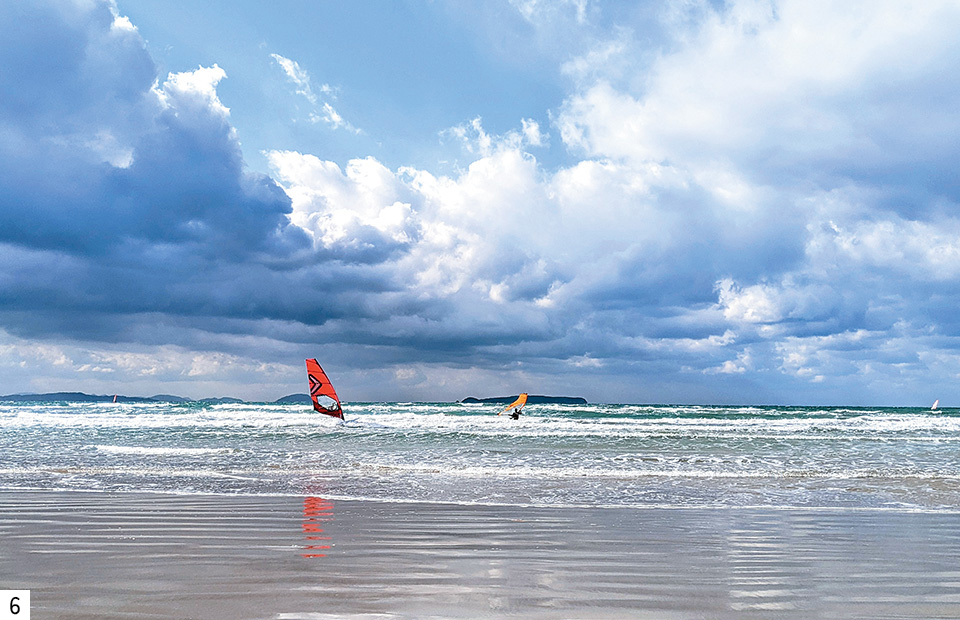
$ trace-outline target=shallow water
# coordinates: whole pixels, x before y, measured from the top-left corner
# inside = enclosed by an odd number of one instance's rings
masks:
[[[362,403],[345,405],[347,423],[315,414],[303,405],[59,404],[0,405],[0,488],[19,488],[231,494],[320,494],[331,498],[543,506],[702,507],[855,507],[953,511],[960,507],[960,421],[958,410],[669,406],[606,405],[584,406],[532,405],[519,421],[496,415],[496,406],[431,403]]]
[[[495,415],[496,408],[453,404],[347,404],[345,424],[295,405],[131,405],[64,404],[0,406],[0,569],[8,589],[31,589],[35,617],[86,618],[324,619],[337,618],[763,618],[960,618],[960,418],[955,411],[747,407],[533,406],[517,421]]]

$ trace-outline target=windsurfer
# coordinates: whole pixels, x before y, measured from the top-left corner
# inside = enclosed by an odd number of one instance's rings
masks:
[[[316,359],[306,359],[306,364],[310,394],[314,410],[320,413],[334,417],[344,419],[341,403],[329,379]]]
[[[509,415],[514,419],[518,419],[524,405],[526,404],[528,397],[528,393],[521,393],[517,399],[499,411],[497,415],[501,415],[513,409],[513,411]]]

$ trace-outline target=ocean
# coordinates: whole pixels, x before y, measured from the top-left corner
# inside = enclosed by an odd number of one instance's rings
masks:
[[[499,506],[644,508],[845,508],[908,511],[951,512],[960,510],[960,411],[913,408],[627,405],[529,405],[519,421],[496,415],[497,405],[446,403],[344,403],[346,422],[313,413],[308,405],[278,404],[61,403],[0,404],[0,489],[271,496],[319,496],[327,499]]]

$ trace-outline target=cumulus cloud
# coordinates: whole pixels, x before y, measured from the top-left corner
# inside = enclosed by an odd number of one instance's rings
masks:
[[[677,180],[666,201],[661,192],[653,210],[661,216],[672,201],[692,219],[689,232],[722,251],[688,248],[698,259],[698,269],[716,274],[716,305],[725,323],[743,333],[730,352],[752,351],[753,369],[774,369],[793,378],[821,383],[862,380],[866,367],[895,376],[905,367],[880,362],[893,344],[904,342],[891,334],[925,325],[945,336],[955,333],[955,323],[936,308],[952,296],[957,242],[956,189],[943,163],[955,157],[956,118],[949,103],[958,93],[942,79],[960,59],[956,42],[947,32],[960,16],[951,3],[933,3],[916,12],[890,3],[864,10],[851,4],[836,12],[815,3],[743,3],[697,13],[693,27],[684,19],[682,43],[653,63],[642,83],[605,77],[599,63],[613,63],[619,71],[635,48],[623,35],[566,66],[581,82],[581,90],[567,99],[556,120],[563,143],[593,161],[627,171],[621,178],[639,179],[655,165]],[[863,363],[832,363],[831,347],[866,329],[875,336],[858,340],[848,357],[861,356]],[[718,374],[748,367],[731,361],[714,369]],[[908,92],[938,93],[932,97],[903,96]]]
[[[4,255],[2,309],[8,329],[22,334],[53,335],[72,328],[90,338],[117,338],[142,313],[161,312],[242,317],[266,302],[260,292],[247,300],[233,290],[255,290],[230,276],[245,262],[268,256],[270,264],[283,264],[309,245],[305,234],[289,223],[290,200],[272,180],[245,170],[228,109],[220,102],[215,89],[226,73],[216,65],[159,78],[137,32],[106,3],[37,3],[23,7],[27,19],[2,30],[43,32],[44,48],[36,50],[35,67],[50,69],[17,76],[24,81],[14,84],[6,71],[2,79],[2,123],[6,129],[0,142],[3,196],[0,206],[0,245]],[[45,93],[34,108],[18,106],[9,93],[42,89]],[[5,47],[5,63],[17,51]],[[253,269],[270,275],[270,268],[253,265]],[[14,18],[14,11],[3,9],[3,18]]]
[[[809,174],[811,165],[861,168],[922,157],[933,162],[933,153],[924,156],[915,148],[893,152],[883,146],[917,140],[926,143],[929,129],[918,135],[889,126],[883,119],[900,116],[912,119],[917,108],[930,112],[928,120],[953,126],[951,116],[934,100],[902,96],[906,87],[942,92],[944,72],[957,53],[957,44],[944,25],[956,19],[956,9],[948,3],[931,3],[909,13],[894,3],[872,5],[872,11],[851,3],[835,11],[821,3],[773,2],[734,2],[721,11],[707,13],[683,46],[654,63],[645,81],[632,88],[618,89],[602,78],[567,101],[560,122],[569,143],[589,153],[643,160],[681,157],[690,164],[724,158],[766,174]],[[933,138],[937,149],[953,149],[948,140]],[[634,53],[634,47],[626,46],[623,53]],[[610,62],[603,55],[594,62]]]
[[[391,271],[391,279],[413,299],[481,299],[501,305],[509,301],[531,302],[545,295],[558,276],[556,262],[544,253],[553,242],[528,232],[529,218],[545,221],[552,206],[538,178],[539,170],[534,159],[521,150],[507,146],[513,137],[487,137],[501,145],[454,177],[439,176],[413,168],[391,170],[372,158],[352,161],[344,168],[311,155],[292,152],[272,152],[269,158],[293,204],[292,221],[312,235],[316,250],[342,261],[375,264]],[[473,124],[479,135],[487,136],[478,122]],[[476,313],[492,311],[475,308]]]
[[[487,157],[498,151],[525,151],[532,147],[547,147],[549,136],[542,131],[539,123],[532,119],[521,119],[521,125],[519,129],[511,130],[500,136],[489,135],[483,128],[482,118],[477,117],[466,123],[462,123],[441,132],[441,137],[450,137],[458,141],[464,150],[471,155],[477,157]]]
[[[69,93],[72,113],[68,118],[28,108],[5,111],[3,119],[20,133],[4,134],[5,167],[0,246],[4,259],[0,283],[0,320],[15,343],[6,356],[34,366],[41,362],[26,343],[50,341],[81,350],[84,343],[132,343],[147,350],[130,365],[107,353],[65,356],[77,376],[120,375],[135,383],[151,351],[164,358],[164,346],[202,352],[198,362],[185,354],[171,357],[189,371],[177,378],[162,370],[148,374],[166,383],[227,376],[210,371],[228,358],[275,356],[315,342],[352,345],[351,360],[360,359],[356,347],[384,348],[370,363],[388,367],[394,360],[423,359],[428,365],[460,357],[480,346],[497,346],[514,336],[539,338],[554,329],[532,301],[546,294],[556,277],[550,262],[524,246],[523,219],[545,203],[535,161],[517,147],[543,143],[539,125],[527,120],[508,136],[491,136],[499,145],[457,178],[437,177],[419,169],[390,170],[372,158],[354,160],[342,167],[313,156],[281,151],[270,154],[282,186],[245,168],[230,113],[216,91],[228,73],[217,65],[159,76],[137,33],[106,4],[49,5],[44,15],[57,17],[48,42],[54,54],[70,41],[82,57],[98,59],[118,45],[145,63],[96,68],[104,88]],[[84,83],[78,75],[56,80],[38,73],[24,88],[39,84],[65,89]],[[126,93],[126,107],[111,116],[98,113],[98,105],[116,105],[114,92]],[[307,75],[290,63],[286,68],[309,96]],[[512,249],[505,253],[483,240],[500,236]],[[508,307],[501,315],[490,313],[495,305]],[[23,119],[29,114],[44,118],[32,124]],[[99,147],[77,150],[76,145],[93,143]],[[110,148],[123,156],[103,157]]]

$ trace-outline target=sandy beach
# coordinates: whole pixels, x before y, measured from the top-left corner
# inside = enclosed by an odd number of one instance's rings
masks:
[[[0,569],[6,589],[31,589],[33,618],[187,618],[210,619],[443,618],[960,618],[960,514],[866,510],[684,509],[537,508],[333,501],[320,497],[135,494],[39,491],[0,491]]]

